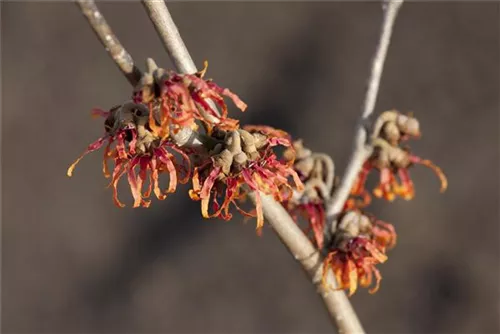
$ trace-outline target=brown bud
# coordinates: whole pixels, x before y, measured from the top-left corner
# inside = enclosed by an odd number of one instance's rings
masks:
[[[399,114],[396,120],[397,125],[401,131],[402,132],[411,136],[415,136],[416,137],[420,136],[420,130],[419,121],[415,118],[410,116]]]
[[[231,166],[233,162],[233,155],[228,149],[224,149],[224,150],[213,158],[214,160],[214,164],[216,167],[220,167],[222,168],[222,172],[227,175],[230,173]]]
[[[264,135],[264,134],[256,132],[252,134],[254,138],[254,140],[255,146],[257,150],[261,148],[267,144],[267,136]]]

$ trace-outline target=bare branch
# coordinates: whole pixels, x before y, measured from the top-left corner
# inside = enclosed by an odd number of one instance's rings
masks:
[[[123,74],[127,78],[131,85],[135,86],[141,78],[142,74],[140,70],[136,67],[130,54],[125,49],[114,34],[93,0],[77,0],[78,5],[99,39]]]
[[[197,68],[190,55],[168,10],[163,0],[143,0],[142,2],[155,28],[158,33],[163,44],[174,65],[179,72],[189,74],[197,73]]]
[[[340,333],[365,333],[348,299],[343,291],[326,292],[321,285],[322,269],[322,257],[292,219],[284,208],[270,196],[261,194],[262,204],[266,219],[291,253],[301,264],[321,293],[326,306]],[[143,0],[144,5],[172,60],[179,71],[191,73],[196,72],[196,68],[187,50],[164,2],[151,0]],[[335,280],[330,273],[329,280],[334,286]],[[255,202],[255,195],[251,194],[250,198]]]
[[[178,72],[186,74],[192,74],[198,71],[195,64],[185,45],[165,3],[163,0],[143,0],[142,3],[156,30],[164,46],[166,51]],[[205,118],[210,122],[216,124],[220,121],[217,118],[200,111]],[[215,104],[212,100],[206,100],[219,117],[220,115],[219,111]]]
[[[300,228],[293,220],[285,209],[270,196],[262,194],[260,194],[263,209],[266,220],[273,228],[283,243],[294,257],[301,265],[310,278],[320,294],[331,317],[339,333],[360,334],[364,333],[362,326],[349,300],[343,290],[329,291],[325,290],[322,284],[323,264],[323,259],[319,252],[305,235]],[[335,287],[337,286],[336,281],[330,270],[327,277],[329,284]],[[251,193],[250,198],[255,202],[255,195]]]
[[[326,291],[321,284],[323,258],[289,215],[285,209],[270,196],[261,194],[262,205],[267,222],[271,225],[287,248],[302,266],[320,293],[331,317],[336,325],[339,333],[365,333],[348,299],[343,291]],[[166,6],[163,1],[143,0],[144,5],[166,49],[178,71],[184,73],[193,73],[197,71],[196,67],[183,42]],[[135,66],[130,56],[116,38],[95,5],[94,1],[76,0],[99,38],[119,67],[132,85],[136,85],[142,74]],[[389,43],[393,23],[402,0],[393,0],[386,9],[382,34],[374,61],[363,112],[363,121],[372,113],[375,104],[384,61]],[[360,124],[355,141],[356,148],[353,154],[341,187],[336,191],[332,204],[328,211],[331,217],[340,212],[363,162],[371,152],[371,147],[366,145],[367,133]],[[327,277],[328,282],[335,287],[337,282],[329,270]],[[197,139],[188,129],[183,132],[183,137]],[[255,195],[251,194],[250,198],[255,202]]]
[[[384,4],[384,15],[381,34],[375,55],[373,59],[370,77],[363,107],[362,117],[358,126],[354,143],[354,149],[340,185],[335,192],[329,205],[327,211],[328,218],[335,220],[342,210],[354,183],[361,169],[363,164],[373,151],[372,145],[366,141],[368,136],[365,124],[369,116],[373,113],[377,97],[384,64],[392,33],[393,26],[399,10],[404,0],[392,0]],[[331,227],[332,232],[336,227],[334,222]]]
[[[321,283],[323,259],[319,253],[282,206],[271,197],[261,193],[262,204],[265,217],[284,244],[308,274],[319,291],[328,310],[340,333],[365,333],[348,299],[343,291],[325,291]],[[172,60],[179,71],[191,73],[197,70],[187,50],[164,2],[151,0],[143,0],[144,5]],[[328,278],[331,285],[336,286],[333,276],[330,272]],[[250,198],[255,202],[255,195],[251,194]]]

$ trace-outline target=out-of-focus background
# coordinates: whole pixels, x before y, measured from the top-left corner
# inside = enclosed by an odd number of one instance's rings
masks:
[[[67,166],[104,131],[101,122],[88,117],[91,107],[108,108],[128,98],[131,90],[94,35],[74,3],[2,2],[1,32],[2,36],[2,329],[4,333],[231,333],[332,332],[332,328],[322,303],[305,276],[268,226],[260,239],[254,235],[254,222],[201,220],[199,204],[188,199],[185,185],[164,202],[154,201],[150,209],[115,208],[101,172],[101,153],[90,154],[78,166],[72,179],[66,177]],[[499,2],[405,3],[397,21],[376,110],[396,109],[415,112],[423,129],[423,138],[411,144],[415,152],[441,166],[449,178],[449,191],[440,195],[438,180],[428,168],[418,166],[412,170],[418,196],[411,202],[399,200],[391,204],[376,200],[370,211],[396,226],[400,242],[380,268],[384,277],[379,293],[370,296],[363,288],[351,299],[369,333],[499,333],[499,214],[498,210],[499,160]],[[331,153],[340,172],[346,165],[383,14],[379,3],[229,3],[191,2],[171,4],[169,8],[197,65],[209,59],[208,76],[237,93],[250,106],[246,114],[231,113],[246,123],[264,123],[285,129],[317,151]],[[117,35],[142,68],[145,57],[153,57],[162,67],[172,67],[152,26],[139,2],[98,3]],[[124,185],[120,196],[130,204],[130,194]]]

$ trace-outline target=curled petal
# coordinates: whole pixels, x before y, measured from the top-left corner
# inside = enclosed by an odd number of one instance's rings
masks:
[[[148,172],[149,166],[149,158],[147,157],[141,157],[139,164],[140,168],[139,174],[139,178],[140,178],[143,185],[148,175],[147,170]],[[151,173],[149,173],[149,183],[148,188],[145,193],[141,196],[144,198],[148,198],[152,192],[153,182],[151,175]]]
[[[108,163],[108,159],[110,159],[114,151],[115,150],[111,151],[110,148],[112,141],[110,140],[107,145],[104,151],[102,169],[103,173],[106,179],[110,177],[110,175]]]
[[[325,214],[322,205],[318,204],[319,205],[311,204],[305,204],[304,206],[307,212],[307,217],[309,218],[310,226],[313,232],[315,239],[317,245],[319,249],[323,249],[324,236],[324,232]]]
[[[380,172],[380,181],[379,185],[375,188],[373,192],[375,196],[379,198],[383,197],[385,199],[392,202],[395,198],[395,194],[392,189],[392,187],[395,183],[394,176],[389,168],[382,168]]]
[[[410,200],[414,198],[414,196],[415,192],[413,182],[410,177],[408,170],[405,168],[400,168],[398,171],[399,176],[401,180],[401,185],[398,190],[399,195],[405,199],[406,200]]]
[[[364,247],[369,251],[372,257],[378,261],[378,262],[383,263],[387,260],[387,256],[378,250],[372,243],[368,242],[369,243],[366,243]]]
[[[258,187],[248,170],[244,169],[242,172],[243,177],[246,183],[251,189],[255,191],[256,204],[257,224],[257,233],[260,235],[262,231],[261,230],[263,226],[264,222],[264,219],[261,198],[260,193]]]
[[[163,149],[159,149],[155,152],[157,153],[157,157],[162,164],[166,167],[169,174],[169,188],[167,189],[167,193],[173,193],[175,190],[177,186],[177,172],[174,164],[172,160],[173,156],[167,152]]]
[[[208,212],[208,206],[210,198],[211,191],[220,172],[221,167],[217,167],[212,170],[206,180],[205,180],[201,189],[199,198],[201,199],[201,203],[202,215],[205,218],[210,218],[211,216]]]
[[[357,269],[353,261],[348,259],[345,266],[345,270],[344,275],[347,276],[342,279],[344,279],[344,283],[347,283],[347,286],[349,290],[349,296],[353,295],[357,289],[358,281],[358,276]]]
[[[79,162],[85,155],[98,149],[104,144],[104,141],[109,137],[105,136],[100,138],[88,146],[85,152],[82,153],[71,165],[68,169],[67,172],[67,176],[71,178],[74,169]]]
[[[122,130],[116,137],[117,142],[116,147],[117,153],[119,158],[122,159],[127,159],[128,157],[126,150],[125,141],[125,134]]]
[[[214,185],[216,179],[220,173],[221,169],[221,167],[215,167],[210,173],[209,175],[203,184],[202,188],[201,189],[201,198],[207,198],[210,196],[210,192],[211,190]]]
[[[95,108],[91,110],[91,116],[94,118],[98,117],[102,117],[107,118],[109,116],[110,112],[111,111],[107,111],[97,108]]]
[[[163,201],[166,197],[166,195],[160,190],[158,180],[158,171],[156,158],[152,158],[149,163],[150,165],[151,172],[151,176],[153,181],[153,191],[158,199]]]
[[[418,157],[414,156],[410,156],[410,160],[412,163],[421,164],[428,167],[432,169],[438,177],[440,179],[441,185],[440,191],[443,192],[447,189],[448,184],[447,179],[445,175],[439,167],[435,165],[429,160],[424,160]]]
[[[187,183],[190,177],[191,166],[191,162],[188,155],[182,150],[174,145],[169,145],[170,149],[171,148],[175,151],[180,154],[183,160],[182,165],[185,166],[186,174],[183,178],[179,180],[179,183],[183,184]]]
[[[192,181],[193,188],[190,191],[189,189],[189,194],[190,198],[196,201],[200,200],[199,193],[200,195],[201,190],[201,186],[199,176],[199,171],[198,167],[196,167],[193,172]]]
[[[379,289],[380,285],[380,280],[381,282],[382,277],[378,269],[374,267],[372,267],[373,273],[375,275],[376,281],[375,287],[367,291],[371,294],[372,294],[376,293]]]
[[[142,182],[138,181],[134,168],[139,162],[139,158],[134,158],[129,164],[129,166],[127,166],[127,171],[128,181],[134,200],[133,208],[134,207],[135,208],[140,206],[142,202],[142,197],[141,190]]]
[[[126,171],[124,167],[125,162],[119,160],[115,163],[115,167],[113,171],[112,178],[110,185],[113,189],[113,200],[116,206],[123,208],[125,205],[119,201],[118,197],[117,186],[118,182],[121,177]]]

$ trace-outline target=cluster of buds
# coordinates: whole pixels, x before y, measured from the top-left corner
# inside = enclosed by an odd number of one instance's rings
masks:
[[[309,222],[305,232],[307,234],[313,233],[311,237],[319,249],[323,248],[324,239],[325,215],[325,203],[331,197],[334,186],[334,164],[332,158],[326,154],[313,152],[304,146],[302,140],[297,140],[293,143],[293,147],[284,152],[285,157],[290,160],[294,159],[294,167],[304,185],[303,191],[295,191],[293,197],[283,204],[288,210],[294,220],[298,222],[300,216]]]
[[[370,287],[373,282],[373,277],[375,277],[375,286],[368,291],[373,294],[379,289],[379,285],[382,277],[379,271],[375,266],[387,260],[386,250],[395,246],[396,242],[396,234],[392,225],[381,221],[358,210],[350,210],[343,213],[339,218],[332,238],[326,248],[328,253],[323,263],[323,285],[328,288],[327,276],[330,269],[331,269],[338,283],[338,289],[347,289],[350,297],[357,289],[358,285],[362,287]]]
[[[232,216],[229,211],[230,204],[234,205],[239,212],[246,216],[257,217],[257,230],[260,234],[264,219],[261,202],[260,193],[271,195],[280,203],[292,197],[294,190],[290,183],[291,179],[295,182],[295,189],[301,190],[303,186],[296,172],[292,167],[293,162],[278,159],[273,147],[279,145],[287,147],[292,146],[289,137],[285,132],[265,126],[249,126],[231,131],[225,131],[216,127],[212,133],[212,137],[217,143],[205,158],[194,167],[193,182],[193,189],[189,191],[192,199],[201,201],[202,214],[204,218],[219,217],[228,221]],[[248,190],[254,191],[256,198],[256,208],[251,212],[245,212],[236,202],[246,198]],[[210,198],[212,202],[213,213],[208,212]]]
[[[380,175],[380,180],[378,185],[373,191],[374,197],[383,198],[392,202],[397,195],[406,200],[412,199],[416,193],[408,169],[417,163],[431,168],[437,175],[441,182],[441,192],[445,191],[447,187],[447,180],[443,172],[429,160],[423,159],[411,153],[410,148],[402,146],[403,143],[412,138],[419,138],[421,134],[418,120],[411,115],[404,115],[394,110],[390,110],[382,113],[377,119],[374,124],[371,140],[374,150],[372,154],[364,164],[362,169],[354,186],[351,191],[351,195],[365,197],[365,205],[369,203],[370,199],[369,195],[365,187],[366,180],[371,170],[375,169],[379,171]],[[396,176],[399,176],[400,182],[398,183]]]

